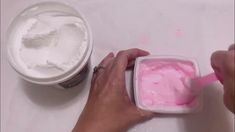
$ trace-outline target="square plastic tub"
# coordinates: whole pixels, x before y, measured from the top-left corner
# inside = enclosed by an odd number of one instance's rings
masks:
[[[142,104],[140,96],[140,89],[138,81],[138,79],[140,64],[145,60],[171,60],[178,61],[191,62],[193,65],[195,69],[195,74],[197,78],[198,76],[199,78],[200,74],[199,68],[197,62],[193,59],[189,59],[184,57],[172,56],[156,56],[152,55],[150,56],[140,57],[136,59],[134,71],[134,76],[133,80],[134,86],[134,95],[136,106],[144,110],[150,111],[158,113],[168,113],[175,114],[192,113],[197,112],[201,110],[203,105],[202,103],[203,97],[202,99],[202,94],[197,95],[193,100],[192,103],[192,105],[188,106],[181,105],[179,106],[160,106],[148,107]]]

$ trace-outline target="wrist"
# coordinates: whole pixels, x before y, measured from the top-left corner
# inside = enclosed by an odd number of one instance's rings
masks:
[[[122,125],[122,123],[118,123],[112,122],[114,121],[109,122],[98,120],[92,120],[94,119],[90,120],[82,119],[80,120],[79,118],[79,120],[74,128],[72,132],[124,132],[129,128],[124,128]]]
[[[74,128],[72,132],[124,132],[127,130],[123,129],[118,128],[118,126],[116,127],[110,127],[106,125],[97,125],[99,124],[95,125],[93,125],[87,124],[90,126],[84,125],[86,126],[79,125]]]

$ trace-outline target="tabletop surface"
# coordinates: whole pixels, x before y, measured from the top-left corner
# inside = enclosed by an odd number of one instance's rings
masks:
[[[212,72],[210,65],[210,56],[215,50],[222,49],[226,49],[232,43],[234,43],[234,0],[135,0],[56,0],[65,3],[82,12],[87,19],[91,27],[94,40],[94,47],[91,59],[91,66],[94,68],[107,53],[135,47],[147,50],[155,55],[171,55],[184,56],[194,58],[198,61],[202,75]],[[25,8],[31,5],[44,0],[2,0],[1,3],[1,132],[67,132],[71,131],[77,120],[86,102],[90,85],[91,71],[89,77],[80,85],[75,88],[67,90],[63,90],[50,87],[45,87],[31,84],[22,80],[10,66],[7,62],[6,53],[6,30],[10,23],[17,14]],[[202,111],[198,113],[185,115],[159,115],[150,121],[140,124],[129,130],[131,132],[224,132],[234,132],[234,115],[224,107],[222,99],[223,91],[222,86],[218,83],[214,83],[204,90],[204,107]],[[131,71],[128,71],[126,80],[128,87],[131,88]]]

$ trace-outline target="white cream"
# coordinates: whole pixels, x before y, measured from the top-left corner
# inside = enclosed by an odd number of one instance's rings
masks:
[[[26,20],[18,27],[14,42],[13,46],[15,56],[18,62],[24,71],[27,75],[40,78],[48,78],[57,76],[62,74],[70,70],[79,63],[79,62],[83,57],[87,49],[88,45],[88,32],[85,24],[83,20],[77,17],[73,16],[66,15],[62,13],[54,12],[45,12],[47,13],[42,13],[34,17],[29,18]]]

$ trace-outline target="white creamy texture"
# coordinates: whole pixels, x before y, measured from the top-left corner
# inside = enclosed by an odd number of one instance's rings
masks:
[[[74,67],[82,58],[85,53],[88,46],[88,40],[87,29],[85,25],[83,20],[77,17],[73,16],[66,15],[62,13],[54,12],[45,12],[47,13],[42,13],[34,17],[28,19],[19,27],[18,32],[19,32],[16,40],[20,39],[20,43],[16,44],[15,49],[17,53],[17,57],[19,62],[24,69],[26,73],[30,76],[42,78],[47,78],[57,76],[62,74]]]

